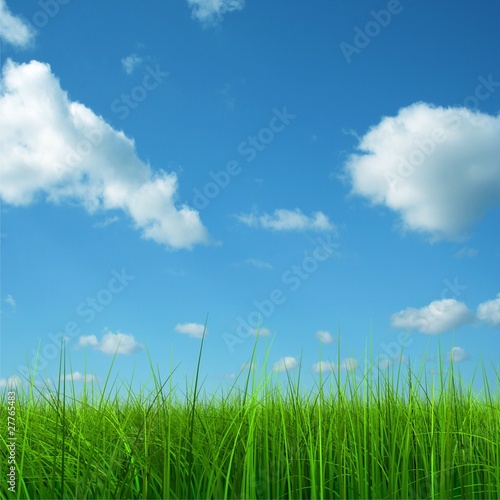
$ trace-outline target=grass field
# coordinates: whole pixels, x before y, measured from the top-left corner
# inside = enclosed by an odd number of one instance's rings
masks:
[[[32,383],[29,389],[15,389],[16,483],[15,492],[9,492],[2,472],[2,498],[61,499],[182,499],[186,498],[277,499],[369,499],[500,499],[500,398],[497,381],[493,390],[484,379],[484,391],[479,397],[462,384],[453,367],[430,382],[404,364],[388,372],[369,370],[362,380],[336,371],[319,378],[316,390],[306,396],[300,392],[300,372],[297,379],[286,373],[279,379],[264,372],[247,371],[226,394],[221,393],[210,399],[200,397],[199,375],[203,341],[196,375],[184,398],[176,397],[171,377],[163,380],[152,370],[156,388],[153,392],[136,394],[130,389],[120,397],[115,393],[110,375],[98,392],[90,382],[78,393],[71,382],[60,381],[50,395]],[[2,470],[6,472],[9,451],[7,437],[8,388],[2,398],[1,420]],[[59,373],[65,373],[66,355],[62,354]]]

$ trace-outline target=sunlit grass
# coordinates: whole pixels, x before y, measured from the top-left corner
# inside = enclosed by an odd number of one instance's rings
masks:
[[[173,386],[171,375],[164,380],[151,368],[155,391],[134,393],[129,385],[118,392],[109,374],[102,387],[84,382],[83,391],[77,392],[73,383],[60,380],[55,387],[41,391],[32,381],[28,389],[17,389],[16,420],[18,481],[15,494],[4,493],[6,498],[56,499],[153,498],[161,499],[212,498],[252,499],[349,498],[424,499],[429,498],[500,499],[500,399],[497,387],[491,390],[483,370],[484,390],[480,397],[460,381],[452,366],[433,381],[403,365],[388,371],[368,370],[362,378],[336,371],[320,374],[315,390],[305,394],[300,389],[300,375],[268,373],[265,362],[262,372],[244,371],[225,395],[222,391],[211,398],[201,398],[199,380],[203,341],[193,387],[188,384],[181,399]],[[2,448],[6,447],[6,407],[3,403],[0,423]],[[66,357],[61,355],[60,374],[66,373]]]

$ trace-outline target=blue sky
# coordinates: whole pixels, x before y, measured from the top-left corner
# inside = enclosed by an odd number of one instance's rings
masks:
[[[201,370],[208,391],[229,387],[247,367],[260,325],[257,367],[261,369],[267,349],[269,371],[297,373],[300,361],[305,385],[337,366],[340,340],[340,370],[361,376],[367,343],[375,364],[385,371],[409,362],[433,374],[438,366],[438,346],[445,366],[452,356],[468,379],[482,358],[492,382],[499,367],[500,311],[500,120],[499,3],[369,2],[202,0],[112,2],[55,0],[24,3],[0,0],[1,30],[0,138],[2,219],[1,358],[0,385],[9,386],[33,368],[33,354],[39,348],[39,379],[58,379],[58,340],[64,335],[71,364],[66,375],[80,385],[84,375],[102,385],[116,351],[115,373],[121,380],[147,383],[152,363],[165,379],[171,367],[179,365],[175,378],[180,385],[193,378],[205,320],[209,315]]]

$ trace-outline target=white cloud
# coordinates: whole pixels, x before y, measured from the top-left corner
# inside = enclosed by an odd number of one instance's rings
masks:
[[[8,294],[5,299],[5,301],[14,311],[16,308],[17,304],[13,296],[9,294]]]
[[[71,382],[79,382],[83,381],[90,382],[97,380],[97,377],[91,374],[84,375],[77,371],[74,372],[70,374],[68,374],[60,378],[63,380]]]
[[[335,366],[333,363],[325,361],[321,361],[314,364],[313,363],[312,370],[315,372],[323,372],[321,373],[331,372],[335,370]]]
[[[473,319],[473,315],[466,305],[454,299],[442,299],[444,300],[433,301],[428,305],[420,309],[412,308],[408,308],[392,315],[391,318],[391,323],[393,327],[409,330],[416,330],[425,334],[434,334],[443,333],[459,327],[469,322]]]
[[[271,334],[270,330],[269,329],[264,327],[259,327],[261,328],[249,328],[249,332],[254,335],[265,336],[270,336]]]
[[[121,60],[122,65],[125,71],[128,75],[131,75],[134,71],[138,65],[139,65],[143,62],[143,58],[134,53],[126,57]]]
[[[403,355],[393,358],[383,357],[378,360],[378,364],[379,368],[385,369],[395,364],[399,364],[403,363],[406,359],[407,358]]]
[[[356,370],[356,369],[358,365],[358,361],[354,358],[345,358],[341,363],[340,368],[347,371],[351,371]]]
[[[460,347],[453,347],[449,353],[449,357],[452,362],[457,363],[465,361],[469,359],[470,359],[470,355],[468,354],[466,350]]]
[[[22,382],[20,378],[15,375],[7,378],[0,378],[0,388],[14,388],[22,385]]]
[[[297,365],[298,364],[296,359],[292,357],[285,357],[274,363],[273,368],[274,372],[278,372],[295,369]]]
[[[350,156],[345,165],[345,169],[352,182],[352,193],[366,197],[374,204],[385,205],[400,216],[403,229],[425,232],[435,240],[445,238],[458,241],[466,235],[466,231],[487,212],[500,205],[500,115],[494,116],[461,108],[434,107],[424,103],[417,103],[400,110],[397,116],[384,118],[361,138],[358,147],[359,152]]]
[[[120,219],[116,216],[111,216],[113,217],[108,217],[101,221],[94,224],[93,225],[94,228],[104,228],[118,221]]]
[[[322,361],[315,363],[312,367],[313,371],[318,372],[330,372],[335,371],[339,368],[346,371],[352,371],[356,369],[358,365],[358,361],[354,358],[349,357],[341,361],[340,365],[336,365],[332,362],[328,361]]]
[[[215,25],[222,21],[224,15],[229,12],[242,10],[245,5],[245,0],[187,0],[188,4],[191,8],[193,18],[199,21],[206,26]]]
[[[305,216],[300,209],[291,210],[285,209],[276,209],[272,215],[266,213],[259,215],[254,212],[249,214],[242,214],[237,216],[239,221],[249,226],[256,227],[278,231],[305,231],[309,230],[318,231],[335,231],[335,225],[330,222],[327,216],[320,211],[314,213],[312,217]]]
[[[13,15],[6,4],[5,0],[0,0],[0,39],[14,46],[21,48],[29,46],[33,41],[35,36],[35,32],[33,28],[19,17]]]
[[[256,366],[255,367],[255,363],[248,363],[241,364],[240,371],[247,370],[254,370]]]
[[[185,323],[183,324],[177,324],[175,327],[175,331],[178,333],[187,335],[194,338],[203,338],[203,333],[207,334],[208,333],[205,329],[205,326],[203,324],[193,323]]]
[[[490,300],[480,304],[477,309],[477,317],[482,320],[490,323],[493,325],[500,325],[500,293],[498,293],[496,299]]]
[[[333,336],[327,331],[319,330],[321,331],[316,332],[315,337],[322,343],[333,343],[335,340]]]
[[[244,264],[250,265],[260,269],[273,269],[273,267],[270,263],[256,259],[250,258],[249,258],[244,261]]]
[[[467,247],[463,247],[456,252],[455,252],[454,256],[457,258],[473,258],[477,256],[479,252],[476,248]]]
[[[143,346],[136,342],[132,334],[124,334],[119,332],[115,334],[108,330],[104,335],[100,342],[95,335],[83,336],[79,337],[79,341],[78,345],[81,347],[90,346],[99,351],[109,355],[121,354],[125,354],[127,355],[137,351],[143,348]]]
[[[80,103],[70,100],[51,71],[49,65],[35,61],[18,65],[9,60],[4,67],[0,90],[0,150],[2,183],[0,189],[0,197],[5,203],[17,206],[27,206],[41,199],[58,204],[67,201],[79,202],[89,213],[119,209],[130,215],[143,237],[164,245],[171,249],[190,248],[195,244],[207,242],[208,235],[200,220],[198,212],[186,205],[176,206],[177,194],[177,178],[174,172],[156,171],[137,157],[134,141],[113,128],[91,110]]]

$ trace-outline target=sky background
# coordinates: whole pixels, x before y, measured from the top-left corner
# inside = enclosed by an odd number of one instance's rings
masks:
[[[201,371],[207,392],[229,387],[246,369],[260,327],[257,368],[261,369],[268,352],[268,370],[282,378],[301,369],[303,383],[310,387],[333,367],[361,378],[367,345],[376,369],[390,370],[408,362],[432,375],[441,361],[446,367],[452,357],[468,380],[482,359],[492,384],[498,380],[500,327],[500,61],[499,2],[440,2],[401,0],[362,2],[280,0],[74,1],[0,2],[1,67],[0,97],[1,219],[1,387],[11,386],[32,371],[38,348],[38,381],[59,378],[59,341],[63,334],[71,363],[64,374],[81,386],[83,379],[103,385],[115,353],[114,377],[140,385],[148,383],[153,365],[164,379],[178,365],[174,378],[181,388],[193,378],[205,322],[208,317]]]

